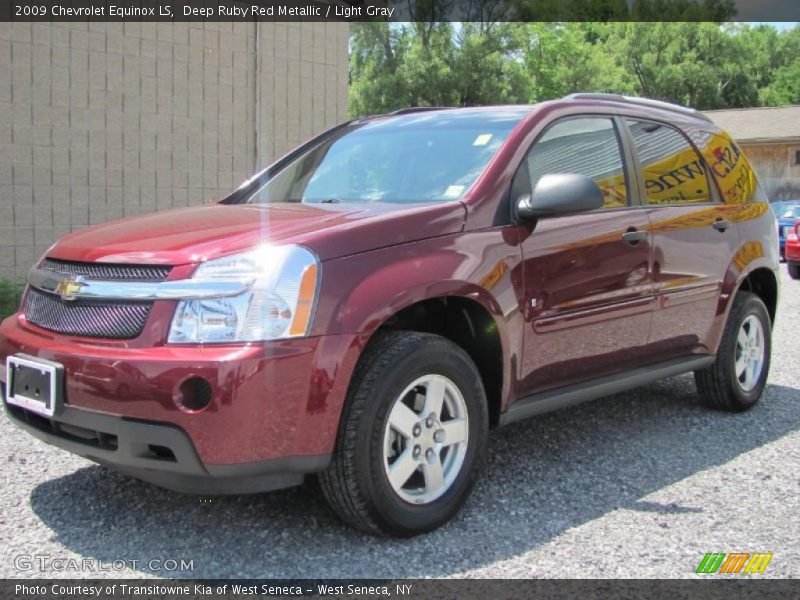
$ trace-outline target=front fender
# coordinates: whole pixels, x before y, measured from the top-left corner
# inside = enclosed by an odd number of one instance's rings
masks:
[[[350,256],[323,263],[320,297],[311,334],[334,335],[339,331],[355,334],[365,341],[391,317],[403,309],[425,300],[446,297],[468,298],[482,306],[495,321],[504,357],[504,399],[511,381],[516,381],[515,367],[521,346],[523,328],[518,291],[523,287],[513,279],[519,276],[521,255],[519,246],[509,243],[502,227],[478,232],[460,233]]]

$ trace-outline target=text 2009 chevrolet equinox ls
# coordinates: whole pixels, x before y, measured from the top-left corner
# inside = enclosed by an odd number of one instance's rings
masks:
[[[430,530],[451,519],[468,496],[485,458],[489,428],[664,377],[694,371],[701,401],[715,408],[742,412],[757,403],[769,370],[771,329],[777,301],[777,243],[775,225],[751,166],[731,138],[696,111],[653,101],[594,94],[580,94],[531,106],[405,111],[347,122],[302,145],[213,206],[189,208],[112,222],[67,235],[52,247],[30,273],[21,309],[0,327],[1,377],[7,414],[15,423],[43,440],[123,472],[175,490],[209,494],[255,492],[299,484],[307,474],[318,473],[325,495],[341,518],[366,531],[406,536]]]

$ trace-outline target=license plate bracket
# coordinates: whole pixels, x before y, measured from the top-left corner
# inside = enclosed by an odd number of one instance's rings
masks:
[[[64,368],[61,364],[46,360],[21,354],[7,357],[6,366],[6,401],[10,404],[24,408],[46,417],[52,417],[61,405],[63,392],[63,376]]]

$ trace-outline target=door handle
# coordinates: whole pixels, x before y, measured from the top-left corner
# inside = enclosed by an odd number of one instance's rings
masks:
[[[721,218],[717,218],[713,225],[714,229],[719,230],[717,231],[723,232],[731,227],[732,225],[730,221]]]
[[[646,231],[638,230],[634,227],[630,227],[627,231],[622,234],[622,239],[626,242],[631,245],[637,245],[641,241],[646,240],[648,236],[648,232]]]

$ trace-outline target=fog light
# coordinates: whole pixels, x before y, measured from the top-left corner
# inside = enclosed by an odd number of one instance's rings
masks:
[[[194,413],[203,411],[210,405],[212,398],[212,388],[208,381],[200,377],[190,377],[181,383],[175,396],[174,400],[178,407],[186,412]]]

